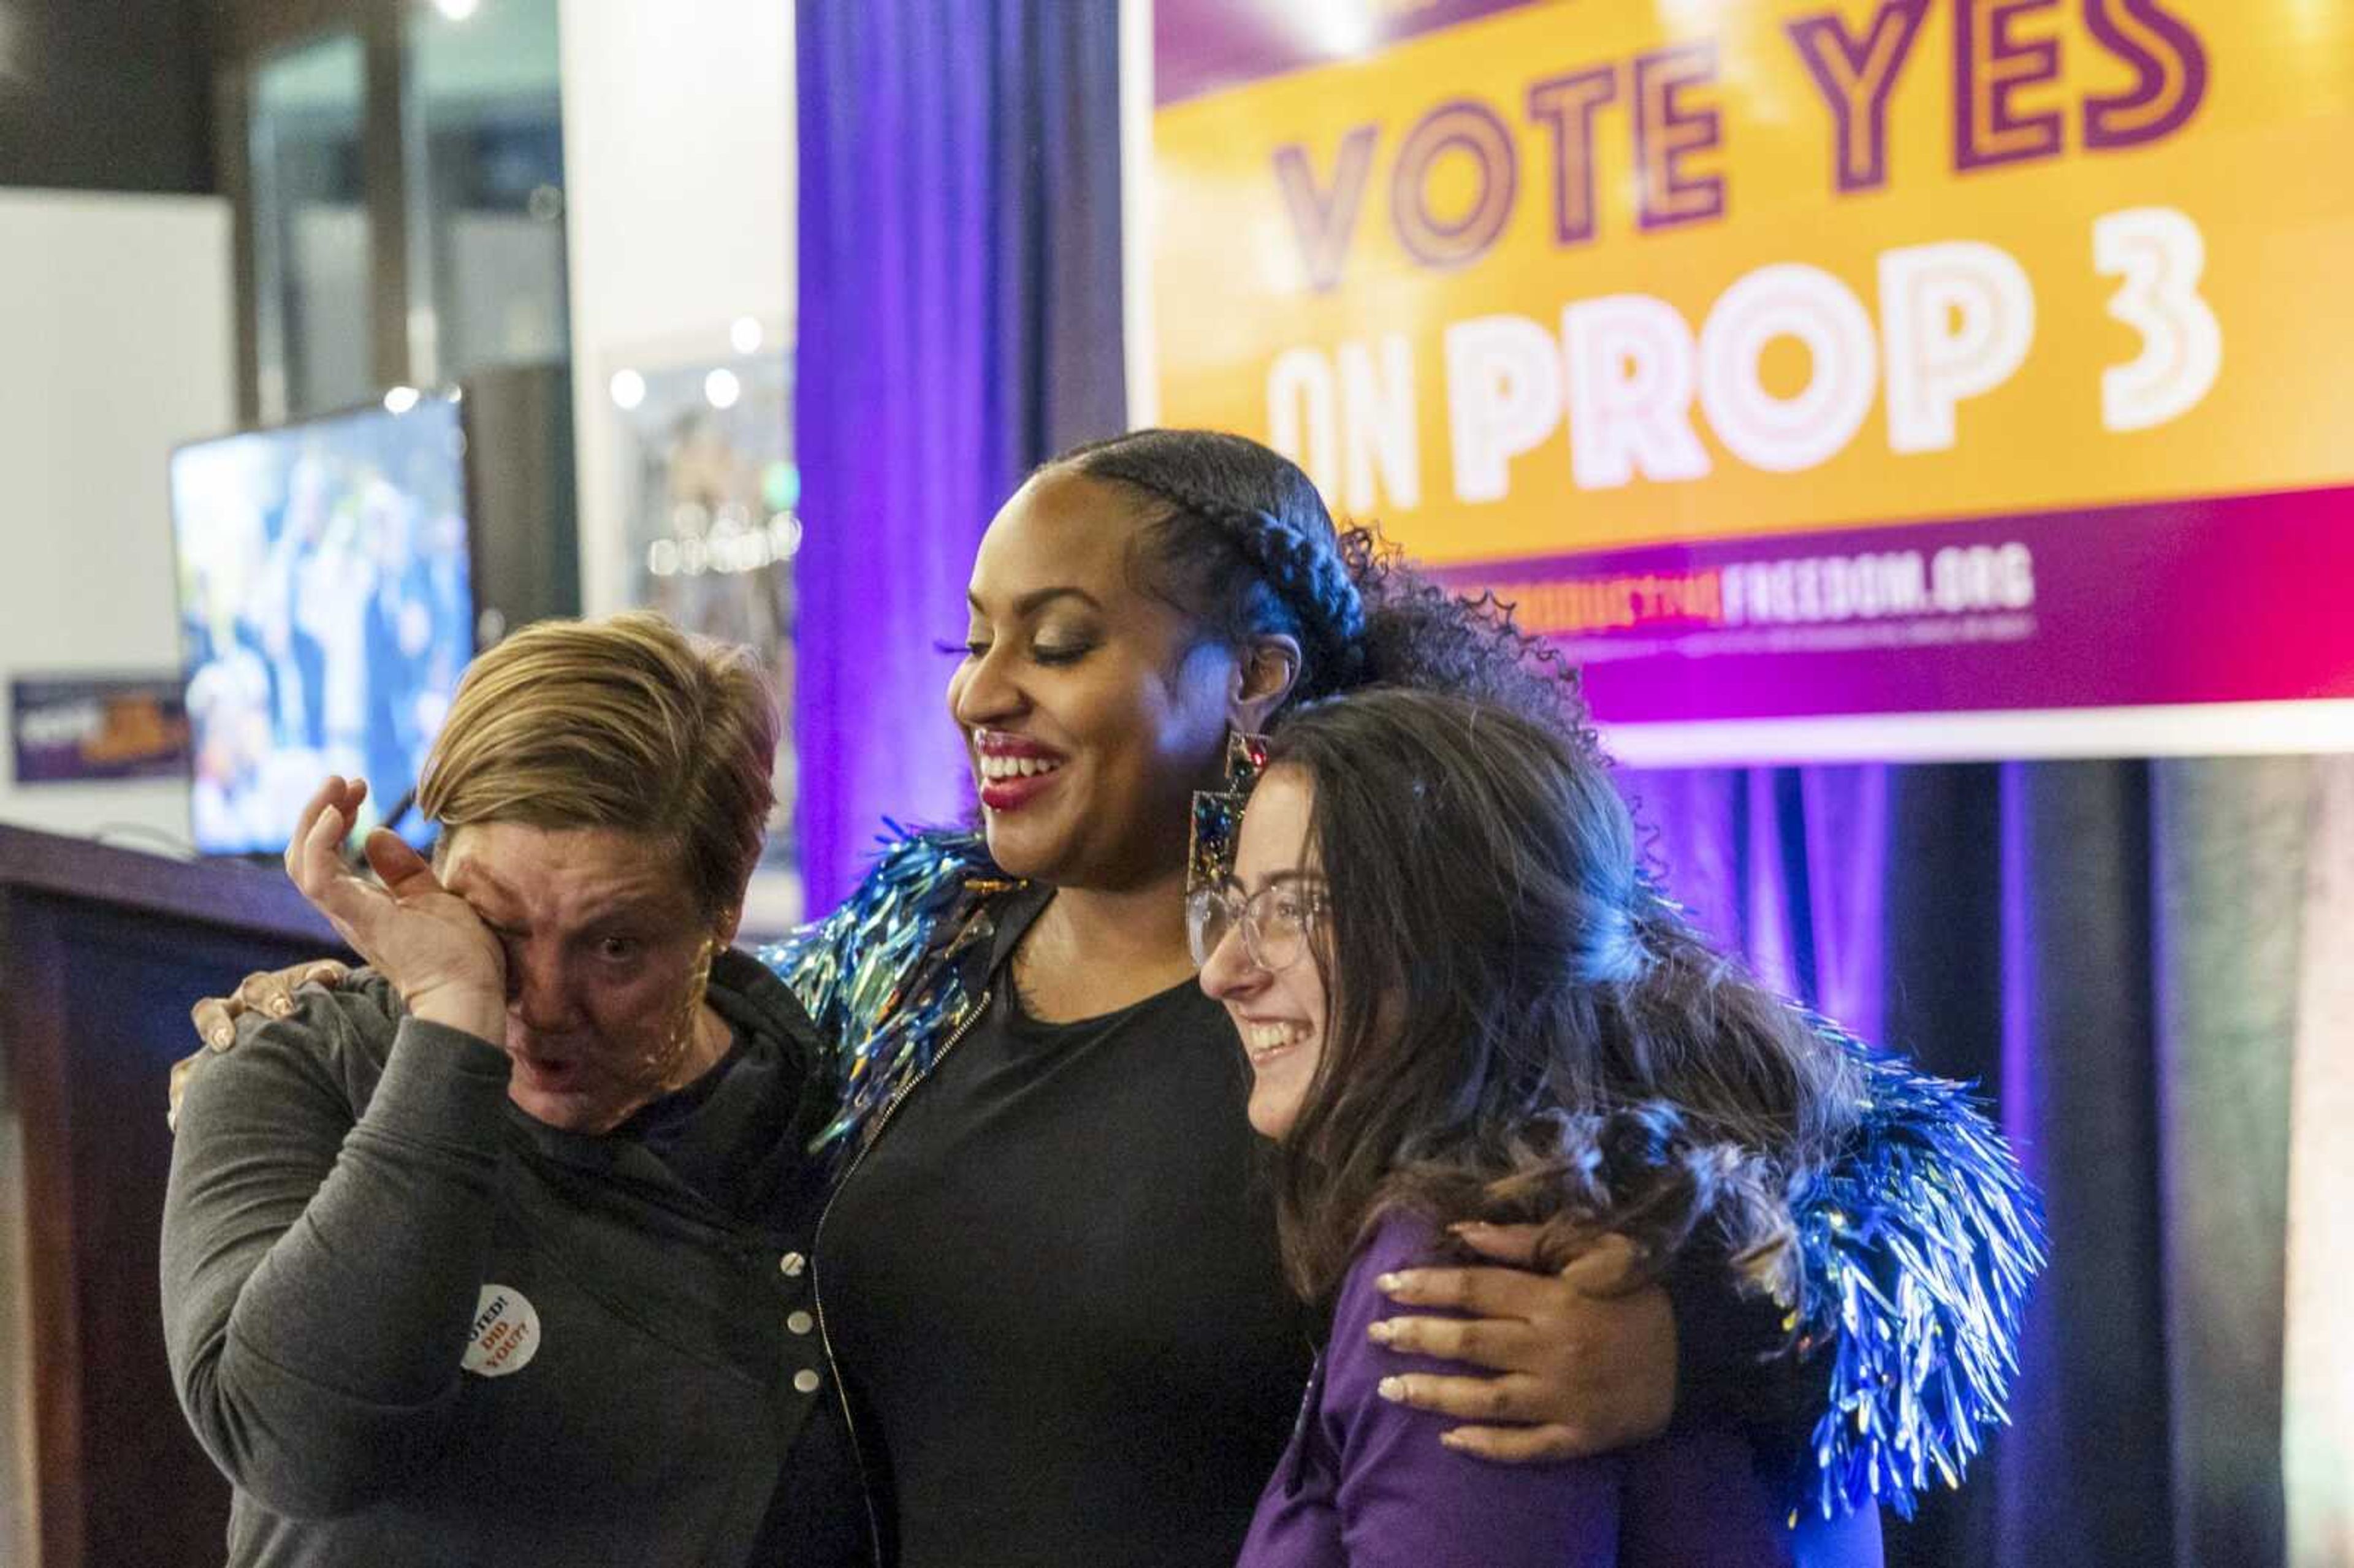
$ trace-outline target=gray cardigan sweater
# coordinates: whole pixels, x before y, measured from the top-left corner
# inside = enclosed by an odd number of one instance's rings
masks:
[[[638,1141],[568,1134],[533,1121],[507,1103],[504,1054],[473,1036],[402,1017],[387,984],[366,974],[353,990],[305,990],[292,1019],[242,1019],[239,1046],[197,1069],[184,1101],[165,1208],[161,1278],[168,1354],[183,1405],[204,1447],[236,1487],[228,1553],[230,1563],[521,1568],[528,1564],[744,1564],[755,1549],[790,1446],[815,1400],[837,1398],[817,1332],[803,1260],[813,1211],[748,1226],[700,1199]],[[714,1093],[763,1078],[774,1137],[800,1148],[832,1106],[814,1032],[790,991],[750,959],[728,953],[714,967],[712,997],[747,1054],[775,1054],[786,1073],[728,1075]]]

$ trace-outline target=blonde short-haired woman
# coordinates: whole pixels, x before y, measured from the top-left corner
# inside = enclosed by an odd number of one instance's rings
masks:
[[[779,719],[766,684],[744,653],[690,639],[652,615],[529,627],[484,654],[469,673],[425,770],[419,801],[444,830],[430,865],[382,830],[365,847],[379,882],[347,870],[338,852],[366,786],[330,779],[311,800],[287,859],[290,874],[373,968],[339,989],[304,988],[288,1015],[247,1014],[238,1045],[192,1075],[181,1109],[164,1233],[164,1303],[171,1365],[191,1425],[233,1487],[232,1564],[753,1563],[864,1561],[866,1544],[831,1373],[813,1333],[805,1261],[815,1215],[803,1148],[833,1106],[808,1016],[771,973],[727,948],[765,826]]]

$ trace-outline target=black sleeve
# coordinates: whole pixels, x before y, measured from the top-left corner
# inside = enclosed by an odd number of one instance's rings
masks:
[[[1698,1248],[1681,1258],[1661,1281],[1669,1294],[1676,1327],[1677,1356],[1674,1425],[1730,1425],[1748,1440],[1765,1474],[1785,1478],[1793,1489],[1803,1477],[1814,1427],[1829,1403],[1829,1372],[1825,1361],[1792,1341],[1787,1311],[1766,1297],[1742,1294],[1723,1258]]]

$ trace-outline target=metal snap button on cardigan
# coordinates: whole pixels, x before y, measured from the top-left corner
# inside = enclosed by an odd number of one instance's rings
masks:
[[[821,1386],[822,1377],[815,1370],[804,1369],[797,1373],[793,1380],[793,1386],[799,1393],[812,1393]]]

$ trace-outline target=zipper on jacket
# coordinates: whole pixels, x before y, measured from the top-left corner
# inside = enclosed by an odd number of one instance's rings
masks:
[[[938,1068],[981,1018],[991,1001],[992,991],[986,988],[941,1046],[929,1066],[894,1093],[878,1114],[872,1132],[865,1137],[822,1206],[811,1245],[811,1289],[822,1351],[825,1357],[849,1436],[862,1497],[869,1522],[870,1542],[878,1568],[883,1560],[879,1520],[867,1480],[864,1461],[846,1390],[828,1333],[822,1295],[822,1271],[818,1260],[822,1249],[823,1228],[835,1202],[882,1135],[900,1105]]]

